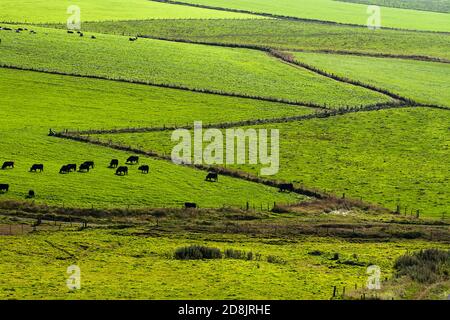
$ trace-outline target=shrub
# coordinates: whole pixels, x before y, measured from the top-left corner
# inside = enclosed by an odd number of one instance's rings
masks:
[[[340,257],[339,253],[334,253],[332,258],[329,260],[339,260],[340,258]]]
[[[442,278],[448,278],[450,271],[450,251],[446,251],[437,249],[429,249],[416,252],[412,254],[405,254],[397,259],[394,265],[397,277],[406,276],[420,283],[431,283],[439,281]]]
[[[258,254],[252,254],[254,253],[250,251],[248,252],[238,250],[230,249],[226,249],[224,253],[226,259],[227,258],[235,259],[248,260],[250,261],[258,257]]]
[[[175,259],[182,260],[208,259],[222,259],[222,254],[220,249],[216,248],[196,245],[192,245],[192,246],[177,248],[174,255]]]
[[[270,254],[267,258],[267,262],[271,263],[280,264],[286,264],[286,261],[283,259],[279,257],[271,255]]]

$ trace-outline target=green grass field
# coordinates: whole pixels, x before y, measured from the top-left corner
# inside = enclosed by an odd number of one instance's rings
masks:
[[[448,124],[450,120],[450,113],[444,110],[420,109],[387,110],[375,112],[350,114],[344,116],[265,126],[266,129],[280,129],[280,171],[275,177],[339,194],[345,193],[349,197],[359,198],[395,210],[398,204],[409,213],[419,209],[423,216],[440,218],[443,213],[448,214],[450,208],[447,200],[449,196],[450,182],[448,175],[450,137],[448,133]],[[148,147],[160,152],[169,153],[173,146],[170,137],[170,132],[99,135],[100,139],[117,141],[121,144]],[[260,170],[259,166],[241,166],[236,168],[255,173]]]
[[[293,2],[288,0],[279,0],[275,2],[270,0],[184,0],[179,2],[211,6],[215,7],[236,9],[250,11],[256,13],[268,13],[278,15],[335,22],[351,24],[366,25],[370,14],[367,14],[367,5],[341,2],[330,0],[301,0]],[[381,11],[381,23],[383,27],[417,30],[440,31],[450,32],[449,19],[450,15],[445,13],[426,12],[422,11],[384,7]]]
[[[130,42],[127,37],[100,34],[96,40],[58,30],[38,28],[38,34],[23,33],[19,34],[8,31],[0,31],[2,38],[0,64],[51,71],[60,71],[72,74],[101,76],[111,79],[122,79],[162,84],[178,85],[198,89],[204,89],[248,95],[317,103],[333,107],[349,105],[360,105],[391,101],[388,97],[368,90],[332,80],[301,68],[296,68],[280,62],[264,53],[253,50],[212,47],[146,39]],[[317,95],[316,92],[327,92],[327,95]]]
[[[323,50],[353,52],[369,54],[418,55],[439,58],[450,59],[450,36],[446,34],[415,32],[395,30],[378,30],[374,32],[366,28],[334,25],[327,25],[322,23],[271,19],[266,20],[254,19],[242,19],[238,20],[230,19],[198,20],[194,19],[184,20],[153,19],[153,20],[117,21],[89,22],[83,24],[83,30],[101,33],[125,34],[134,35],[138,34],[171,39],[180,39],[228,44],[245,44],[265,46],[288,50]],[[63,28],[67,26],[62,25],[49,25]]]
[[[238,121],[249,119],[264,119],[285,117],[312,113],[313,109],[277,103],[191,92],[180,90],[102,80],[47,74],[38,72],[4,69],[0,70],[0,85],[2,89],[0,115],[6,120],[14,112],[14,121],[5,123],[6,128],[22,128],[33,124],[34,128],[46,132],[50,127],[58,131],[67,129],[72,130],[107,129],[133,127],[154,127],[192,125],[195,120],[200,120],[206,123],[218,123]],[[52,117],[48,118],[49,113]]]
[[[197,8],[184,8],[182,10],[177,6],[143,0],[128,0],[124,2],[119,0],[79,0],[74,3],[59,1],[35,0],[3,0],[0,4],[1,22],[42,23],[65,23],[71,14],[67,13],[69,5],[76,5],[80,7],[81,21],[98,21],[113,20],[136,19],[163,19],[172,18],[176,19],[185,18],[191,19],[198,18],[216,19],[219,18],[252,18],[251,15],[219,11]]]
[[[388,88],[393,92],[412,99],[421,103],[439,105],[450,107],[450,64],[393,59],[351,56],[303,53],[298,52],[293,54],[298,60],[317,67],[323,70],[349,78],[371,83],[382,88]]]
[[[422,284],[412,278],[394,278],[395,258],[421,249],[449,247],[450,152],[450,25],[449,0],[294,0],[181,0],[179,4],[152,0],[79,0],[74,3],[58,0],[3,0],[0,4],[0,162],[15,161],[15,169],[0,169],[0,299],[298,299],[329,300],[335,286],[339,294],[332,299],[361,299],[374,296],[366,289],[368,265],[381,267],[382,299],[447,299],[450,281],[441,274],[438,282]],[[274,176],[260,176],[263,164],[228,164],[216,183],[204,181],[208,172],[141,155],[140,165],[149,164],[150,174],[140,173],[137,165],[129,165],[129,175],[119,176],[108,166],[113,158],[124,164],[132,148],[168,156],[176,143],[170,140],[174,127],[191,127],[196,120],[219,128],[278,129],[280,134],[280,169]],[[250,259],[176,260],[174,250],[191,245],[204,245],[220,249],[243,250]],[[81,7],[82,35],[65,31],[70,3]],[[367,28],[367,4],[385,5],[381,9],[381,31]],[[66,283],[68,266],[77,264],[81,269],[81,290],[68,290]],[[62,165],[94,161],[96,165],[92,172],[59,174]],[[296,192],[268,187],[293,182]],[[29,173],[31,165],[44,163],[44,172]],[[184,208],[186,202],[196,203],[200,209]],[[90,137],[87,143],[70,140]],[[36,193],[32,199],[26,197],[31,189]],[[50,128],[61,135],[49,135]]]
[[[141,232],[145,230],[95,230],[76,231],[74,227],[62,232],[41,232],[26,236],[0,237],[0,250],[2,257],[0,272],[4,280],[0,282],[0,299],[206,299],[313,299],[330,299],[333,286],[344,287],[349,291],[356,286],[360,287],[366,283],[366,266],[350,266],[329,260],[334,253],[339,253],[343,261],[357,255],[360,262],[380,265],[383,279],[391,276],[394,259],[408,251],[429,247],[431,243],[411,240],[380,243],[353,243],[335,239],[305,238],[300,241],[289,241],[275,239],[262,241],[238,235],[228,236],[147,236],[130,235],[132,231]],[[174,249],[191,244],[207,245],[223,249],[231,248],[262,254],[262,261],[246,261],[230,259],[195,261],[180,261],[172,258]],[[68,276],[65,269],[74,263],[81,268],[81,290],[69,291],[65,282]],[[285,259],[286,264],[275,264],[264,261],[270,254]],[[324,252],[323,256],[313,256],[308,253],[317,250]]]
[[[167,206],[180,207],[184,202],[193,201],[204,207],[217,207],[225,204],[243,206],[247,200],[253,203],[295,202],[295,196],[278,193],[276,189],[225,177],[217,185],[204,182],[205,172],[176,166],[168,162],[149,159],[141,160],[151,166],[151,175],[141,175],[135,167],[128,177],[116,177],[113,170],[107,169],[110,159],[117,158],[123,163],[127,157],[126,153],[88,145],[66,141],[47,136],[48,130],[104,128],[135,126],[161,126],[167,116],[176,124],[185,124],[201,113],[207,121],[224,120],[217,117],[217,108],[222,107],[228,101],[232,109],[241,103],[243,108],[235,113],[236,120],[258,112],[261,116],[265,110],[268,117],[280,113],[280,106],[232,98],[220,98],[215,96],[104,81],[75,78],[4,69],[0,71],[1,102],[0,118],[2,137],[0,144],[0,162],[16,160],[16,168],[12,170],[0,170],[0,183],[11,184],[11,193],[0,195],[0,199],[23,199],[29,190],[33,189],[37,193],[36,202],[59,206],[76,207],[153,207]],[[58,174],[61,165],[69,163],[80,163],[87,160],[94,160],[98,167],[91,173],[62,175]],[[33,163],[45,163],[45,172],[36,174],[27,172]],[[305,112],[300,107],[286,107],[287,112]],[[98,99],[91,99],[94,89]],[[161,113],[162,98],[166,107]],[[123,114],[123,108],[130,108],[127,113]],[[248,193],[243,194],[240,189],[246,189]],[[78,98],[86,95],[86,100]],[[190,101],[190,106],[186,105],[186,101]]]

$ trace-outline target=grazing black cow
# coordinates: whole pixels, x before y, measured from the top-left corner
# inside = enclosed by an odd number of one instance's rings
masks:
[[[279,189],[280,192],[292,192],[294,191],[294,187],[292,183],[288,183],[284,184],[280,184]]]
[[[197,204],[196,203],[186,202],[184,205],[185,209],[193,208],[197,208]]]
[[[77,165],[75,164],[68,164],[67,167],[69,172],[76,172],[77,170]]]
[[[93,169],[95,165],[94,162],[95,161],[86,161],[82,164],[84,164],[88,166]]]
[[[35,193],[34,190],[29,190],[28,195],[25,197],[28,199],[30,199],[35,197]]]
[[[61,174],[65,174],[70,172],[70,170],[68,166],[69,165],[63,165],[60,170],[59,173]]]
[[[71,34],[75,33],[71,30],[68,30],[67,33]]]
[[[140,170],[142,173],[147,174],[148,174],[150,169],[148,165],[143,165],[139,167],[138,170]]]
[[[117,159],[112,159],[110,163],[109,168],[117,168],[119,164],[119,160]]]
[[[84,35],[84,34],[80,32],[79,35],[81,37],[85,36]]]
[[[9,184],[0,184],[0,191],[1,193],[5,193],[9,191]]]
[[[217,182],[218,180],[218,173],[216,172],[209,172],[205,180],[206,181],[213,182]]]
[[[44,168],[44,165],[42,164],[35,164],[30,168],[30,172],[35,172],[40,171],[38,172],[43,172]]]
[[[79,168],[79,172],[89,172],[90,168],[91,168],[89,164],[88,163],[84,163],[80,165]]]
[[[137,37],[131,37],[130,36],[129,41],[136,41],[137,39]]]
[[[4,170],[8,168],[12,168],[10,169],[14,168],[14,162],[10,161],[6,161],[8,162],[4,162],[2,166],[2,170]]]
[[[139,157],[137,156],[131,156],[127,159],[126,163],[131,164],[135,164],[139,163]]]
[[[97,38],[93,35],[92,34],[91,39],[95,39]]]
[[[124,166],[120,166],[122,167],[118,167],[116,171],[116,175],[122,176],[123,175],[128,175],[128,167]]]

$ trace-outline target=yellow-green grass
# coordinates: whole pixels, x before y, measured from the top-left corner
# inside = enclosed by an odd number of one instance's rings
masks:
[[[367,12],[368,5],[341,2],[330,0],[298,0],[294,1],[286,0],[278,0],[276,1],[268,0],[183,0],[181,2],[225,8],[244,10],[257,13],[267,13],[286,16],[319,20],[350,24],[367,25],[367,21],[370,15]],[[381,27],[408,29],[413,30],[450,31],[450,25],[448,22],[450,18],[450,14],[384,7],[381,7]]]
[[[91,39],[88,34],[81,38],[76,34],[69,34],[62,30],[39,28],[36,34],[0,31],[2,42],[0,48],[0,64],[10,65],[43,70],[64,72],[73,74],[101,76],[111,79],[117,79],[183,86],[196,89],[205,89],[223,92],[313,103],[334,107],[349,105],[354,106],[391,101],[388,96],[362,88],[332,80],[301,68],[294,67],[281,62],[263,52],[254,50],[206,46],[145,39],[130,42],[127,37],[111,35],[97,35],[97,39]],[[316,94],[322,92],[327,94]]]
[[[219,115],[218,108],[228,104],[232,110],[239,109],[240,99],[227,98],[221,102],[218,97],[126,84],[100,80],[89,80],[22,71],[2,69],[0,79],[1,94],[0,125],[2,132],[0,143],[0,161],[16,161],[16,167],[12,170],[0,170],[0,183],[10,184],[10,192],[0,195],[0,201],[8,199],[23,200],[30,189],[36,192],[36,202],[57,206],[76,207],[160,207],[164,206],[179,207],[185,202],[196,202],[202,207],[219,207],[225,205],[243,206],[248,201],[257,205],[275,202],[295,202],[301,198],[292,195],[280,194],[277,189],[226,177],[221,178],[219,183],[205,183],[205,172],[175,165],[169,162],[142,158],[141,163],[151,165],[150,175],[139,174],[136,167],[131,167],[129,177],[116,177],[113,170],[107,168],[110,160],[116,157],[123,164],[129,154],[101,147],[63,140],[47,136],[49,128],[56,130],[77,128],[81,129],[121,127],[141,125],[159,126],[163,123],[185,123],[202,114],[211,122],[226,118]],[[85,174],[77,173],[62,175],[58,173],[61,166],[70,163],[79,163],[92,159],[97,165],[93,171]],[[243,117],[257,110],[246,100],[242,111],[236,111],[237,118]],[[44,173],[29,173],[30,165],[44,163],[45,169]],[[271,114],[269,106],[260,103],[259,107]],[[189,115],[190,110],[195,110],[195,114]]]
[[[123,34],[134,35],[138,34],[169,39],[179,39],[227,44],[239,44],[265,46],[288,50],[324,50],[378,54],[428,56],[436,58],[450,59],[450,35],[430,32],[415,32],[383,29],[375,32],[367,28],[338,25],[329,25],[317,22],[269,19],[262,20],[258,19],[194,19],[182,20],[178,19],[168,20],[153,19],[153,20],[119,21],[88,22],[83,25],[83,30],[102,33]],[[64,24],[50,26],[61,28],[67,28]]]
[[[2,0],[0,4],[0,21],[5,22],[40,23],[52,22],[65,23],[71,15],[67,12],[70,5],[79,5],[81,21],[97,21],[112,20],[135,19],[142,19],[191,18],[258,18],[251,15],[198,8],[177,7],[173,5],[141,0],[78,0],[75,2],[56,0]]]
[[[450,195],[449,152],[450,137],[448,127],[450,120],[450,111],[421,108],[408,108],[397,110],[388,110],[350,114],[324,119],[316,119],[289,123],[265,125],[266,129],[280,129],[280,169],[278,174],[273,177],[329,191],[339,195],[345,193],[347,197],[359,198],[395,210],[399,204],[402,213],[415,214],[419,209],[422,216],[441,218],[443,214],[448,216],[450,209],[448,201]],[[170,152],[174,145],[170,139],[171,132],[139,134],[99,135],[100,139],[111,140],[128,145],[149,147],[160,152]],[[240,169],[254,173],[260,170],[259,166],[236,166]]]
[[[414,61],[399,59],[381,58],[350,56],[346,55],[319,54],[305,53],[298,52],[293,54],[298,60],[335,74],[364,82],[369,82],[378,87],[387,89],[402,96],[410,98],[421,103],[439,105],[450,107],[450,64],[433,62]]]
[[[137,236],[131,233],[141,230],[115,231],[90,229],[78,232],[74,228],[58,232],[39,232],[24,236],[0,236],[0,249],[2,260],[0,267],[0,299],[294,299],[330,299],[335,285],[340,293],[344,286],[348,292],[357,287],[365,286],[367,281],[366,266],[352,266],[330,260],[334,253],[339,253],[341,261],[349,260],[378,265],[381,269],[381,282],[392,275],[394,262],[397,257],[409,251],[443,246],[435,243],[412,240],[377,243],[357,243],[328,238],[304,238],[294,241],[256,239],[240,236],[198,235],[165,237]],[[262,254],[262,261],[246,261],[233,259],[181,261],[172,258],[176,248],[193,244],[198,244],[216,247],[222,250],[230,248]],[[81,290],[70,291],[66,285],[67,269],[71,265],[78,265],[81,271]],[[285,259],[286,264],[269,263],[265,259],[270,255]],[[307,253],[318,250],[323,252],[323,256],[313,256]]]

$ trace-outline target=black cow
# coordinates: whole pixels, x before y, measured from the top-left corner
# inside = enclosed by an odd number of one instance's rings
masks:
[[[28,195],[25,197],[28,199],[30,199],[35,197],[35,193],[34,190],[29,190]]]
[[[137,156],[131,156],[127,159],[126,163],[131,164],[135,164],[139,163],[139,157]]]
[[[131,37],[130,36],[129,41],[136,41],[137,39],[137,37]]]
[[[294,187],[292,183],[288,183],[284,184],[280,184],[279,189],[280,192],[292,192],[294,191]]]
[[[76,172],[77,170],[77,165],[75,164],[68,164],[67,167],[69,172]]]
[[[69,165],[63,165],[60,170],[59,173],[61,174],[65,174],[70,172],[70,170],[68,166]]]
[[[209,172],[205,180],[206,181],[213,182],[217,182],[218,180],[218,173],[216,172]]]
[[[186,202],[184,205],[185,209],[193,208],[197,208],[197,204],[196,203]]]
[[[42,172],[44,169],[44,165],[42,164],[35,164],[30,168],[30,172],[38,172],[36,171]]]
[[[138,170],[139,170],[143,173],[148,174],[150,169],[148,165],[143,165],[139,167]]]
[[[2,166],[2,170],[4,170],[8,168],[14,168],[14,162],[10,161],[6,161],[8,162],[4,162]]]
[[[71,30],[68,30],[67,33],[71,34],[75,33]]]
[[[79,36],[82,37],[85,35],[83,33],[79,33]]]
[[[117,159],[112,159],[110,163],[109,168],[117,168],[119,164],[119,160]]]
[[[0,184],[0,191],[1,193],[5,193],[9,191],[9,184]]]
[[[97,38],[93,35],[92,34],[91,39],[95,39]]]
[[[79,168],[79,172],[89,172],[90,168],[91,168],[89,164],[88,163],[84,163],[80,165]]]
[[[88,166],[93,169],[95,165],[94,162],[95,161],[86,161],[82,164],[84,164]]]
[[[116,171],[116,175],[122,176],[123,175],[128,175],[128,167],[124,166],[120,166],[122,167],[118,167]]]

